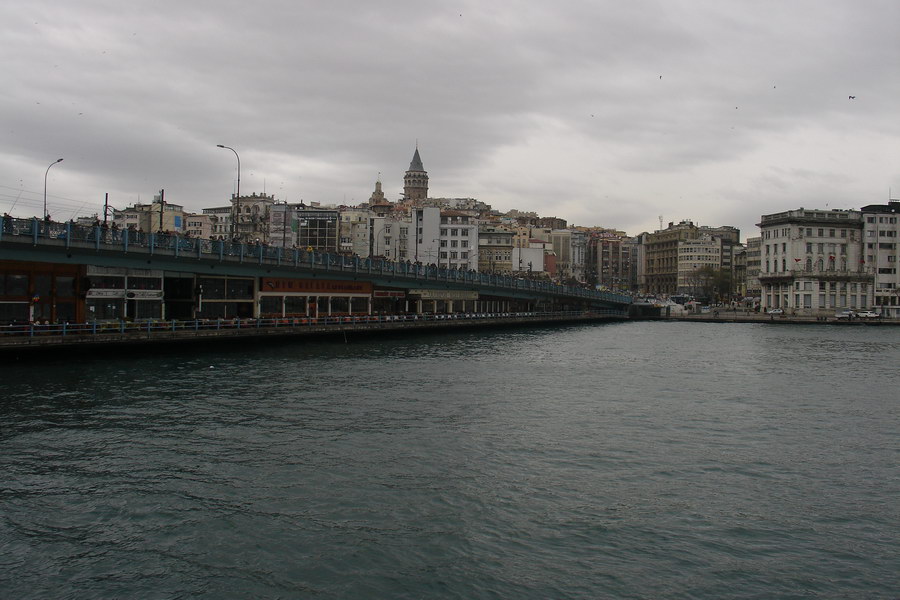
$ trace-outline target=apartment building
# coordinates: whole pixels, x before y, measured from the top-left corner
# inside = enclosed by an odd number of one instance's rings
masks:
[[[873,305],[876,255],[872,255],[872,262],[868,262],[864,253],[864,239],[872,239],[874,254],[877,235],[870,236],[865,230],[865,216],[859,210],[810,210],[801,208],[762,216],[759,224],[761,236],[761,265],[759,275],[762,309],[780,308],[791,314],[824,316],[833,315],[836,311],[867,308]]]

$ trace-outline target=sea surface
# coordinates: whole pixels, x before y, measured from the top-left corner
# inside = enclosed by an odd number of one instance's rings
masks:
[[[900,328],[640,322],[340,340],[166,351],[160,355],[85,357],[0,365],[0,599],[353,598],[563,599],[899,598],[900,584]]]

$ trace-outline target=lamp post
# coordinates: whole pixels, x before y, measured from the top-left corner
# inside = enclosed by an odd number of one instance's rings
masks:
[[[63,161],[63,158],[59,158],[48,166],[45,172],[44,184],[43,205],[43,216],[46,221],[48,216],[47,207],[47,179],[50,168],[56,164]]]
[[[230,150],[235,154],[237,161],[237,190],[236,197],[239,202],[240,194],[240,157],[235,149],[224,145],[218,144],[217,147]],[[231,235],[232,241],[234,240],[236,228],[235,215],[235,204],[233,201],[231,211]]]

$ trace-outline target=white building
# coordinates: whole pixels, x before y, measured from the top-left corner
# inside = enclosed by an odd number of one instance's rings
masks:
[[[782,308],[787,314],[825,316],[834,315],[837,311],[870,308],[874,301],[875,255],[869,263],[863,254],[864,222],[863,214],[856,210],[809,210],[801,209],[762,216],[759,225],[761,233],[761,248],[759,280],[761,289],[761,309]]]
[[[527,248],[512,247],[512,270],[516,273],[528,273],[535,274],[545,272],[544,262],[544,258],[546,251],[543,246],[550,244],[541,242],[538,242]]]
[[[438,264],[440,249],[440,209],[436,207],[421,207],[411,209],[413,232],[410,248],[408,250],[412,262],[427,264]]]
[[[479,243],[477,219],[464,212],[447,210],[440,213],[439,245],[439,261],[441,266],[465,271],[478,269]]]
[[[865,265],[873,271],[874,285],[874,310],[886,317],[900,317],[900,274],[897,263],[898,249],[900,242],[900,224],[897,219],[900,215],[900,200],[891,200],[885,205],[871,205],[862,207],[861,211],[864,216],[864,255]]]
[[[699,271],[705,268],[718,271],[722,268],[723,260],[723,252],[721,239],[713,237],[707,234],[702,234],[699,238],[679,241],[677,247],[677,294],[700,295],[705,291],[699,277]]]
[[[410,216],[402,214],[378,216],[369,215],[370,245],[368,251],[369,256],[382,257],[391,261],[415,261],[411,248],[413,244],[411,232],[413,228]]]

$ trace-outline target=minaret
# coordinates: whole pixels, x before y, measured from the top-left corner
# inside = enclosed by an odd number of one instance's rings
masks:
[[[428,177],[427,173],[424,169],[419,153],[417,145],[409,168],[404,177],[404,199],[416,201],[426,199],[428,195]]]

